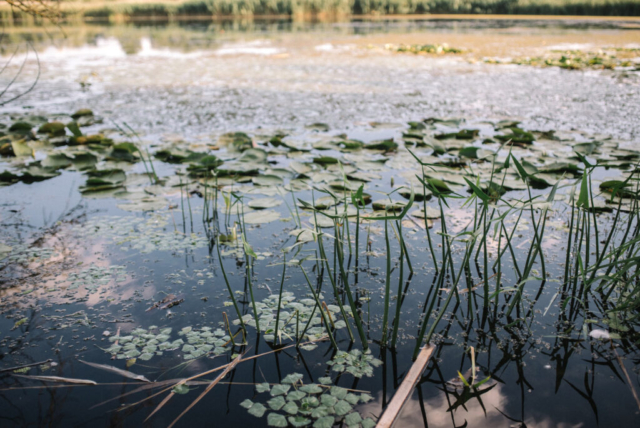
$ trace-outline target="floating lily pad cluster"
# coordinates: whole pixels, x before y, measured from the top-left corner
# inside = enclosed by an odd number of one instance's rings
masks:
[[[219,355],[226,353],[231,349],[229,345],[231,338],[225,331],[219,328],[214,330],[209,327],[203,327],[198,330],[190,327],[186,327],[180,330],[179,335],[183,337],[186,342],[182,347],[183,357],[186,360],[197,358],[208,354]]]
[[[9,125],[0,123],[0,155],[10,160],[13,167],[0,173],[0,184],[6,185],[21,181],[29,183],[48,179],[59,175],[62,169],[88,170],[94,168],[99,160],[109,160],[135,162],[139,159],[132,152],[138,149],[129,143],[117,143],[101,134],[84,136],[80,128],[102,122],[100,118],[95,117],[91,110],[81,109],[68,116],[58,115],[50,118],[39,116],[30,116],[20,117]],[[36,151],[44,151],[47,155],[43,160],[34,160]],[[123,155],[122,151],[129,152],[129,156]],[[61,145],[64,149],[58,150]]]
[[[0,244],[0,261],[3,264],[17,263],[18,264],[24,264],[40,260],[45,260],[55,256],[57,254],[55,250],[51,248],[41,247],[30,247],[24,244],[20,244],[11,246],[3,244]]]
[[[181,251],[206,247],[209,242],[205,236],[194,234],[185,234],[175,231],[173,227],[169,227],[168,219],[166,214],[157,214],[152,217],[148,218],[113,216],[94,217],[75,230],[78,236],[87,238],[94,237],[104,238],[119,246],[121,250],[134,249],[146,254],[155,251]]]
[[[256,302],[256,307],[258,311],[258,317],[261,331],[265,334],[265,340],[270,342],[277,338],[279,343],[289,340],[295,341],[299,339],[308,323],[308,328],[303,339],[311,341],[320,339],[326,335],[326,331],[322,324],[320,308],[316,307],[315,299],[307,298],[297,300],[293,292],[283,292],[280,312],[278,322],[278,331],[276,332],[276,322],[279,294],[273,294],[260,302]],[[339,319],[340,308],[335,305],[326,305],[328,310],[334,327],[338,329],[347,327],[345,321]],[[244,323],[255,328],[255,320],[252,314],[248,314],[243,317]],[[305,350],[313,350],[318,346],[312,343],[301,346]],[[233,324],[240,325],[239,320],[235,320]],[[350,308],[345,305],[345,311],[349,312]],[[318,298],[323,299],[322,293]]]
[[[67,279],[69,282],[68,290],[75,290],[81,287],[85,289],[90,294],[99,291],[100,288],[108,284],[112,281],[118,283],[126,281],[127,277],[126,271],[124,266],[113,265],[105,267],[92,264],[91,266],[79,272],[74,272],[70,273]]]
[[[343,422],[347,427],[355,427],[372,428],[377,424],[370,418],[363,418],[354,408],[359,404],[369,402],[374,398],[367,393],[359,393],[351,392],[347,389],[333,385],[330,377],[318,378],[319,384],[312,383],[306,384],[302,383],[303,375],[299,373],[293,373],[286,376],[279,384],[271,385],[267,383],[258,384],[256,388],[259,393],[269,393],[272,398],[266,401],[266,405],[247,399],[239,404],[248,410],[249,414],[259,418],[267,414],[267,424],[272,427],[299,427],[312,426],[316,428],[331,428],[337,423]]]
[[[520,65],[526,65],[540,67],[557,67],[569,70],[600,69],[607,69],[612,70],[620,68],[628,68],[640,70],[640,51],[637,49],[605,49],[596,52],[588,51],[574,50],[562,51],[558,50],[550,51],[548,55],[535,57],[516,58],[505,62]],[[506,63],[498,60],[487,59],[486,62],[495,63]]]
[[[147,329],[137,328],[127,335],[110,336],[109,340],[113,344],[108,348],[104,349],[104,351],[116,356],[117,359],[125,359],[136,358],[144,361],[148,361],[155,356],[161,356],[164,352],[175,351],[181,351],[184,359],[189,360],[208,355],[220,355],[229,351],[228,343],[230,338],[223,330],[219,329],[214,330],[209,327],[203,327],[198,330],[191,327],[186,327],[179,331],[180,338],[171,340],[172,327],[160,329],[156,326],[152,326]]]
[[[327,362],[327,365],[331,366],[333,371],[341,373],[346,372],[351,374],[355,377],[360,378],[364,376],[371,377],[373,376],[373,368],[382,365],[382,361],[372,356],[370,350],[364,353],[358,349],[354,349],[349,352],[341,351],[339,350],[331,361]]]
[[[402,53],[425,54],[434,54],[438,55],[449,54],[458,54],[464,52],[462,49],[451,47],[445,43],[443,44],[403,44],[397,45],[389,44],[385,45],[385,49]]]

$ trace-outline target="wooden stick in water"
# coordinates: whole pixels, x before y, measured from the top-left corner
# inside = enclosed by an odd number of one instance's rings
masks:
[[[411,395],[415,387],[427,365],[434,350],[434,346],[426,346],[421,349],[416,360],[405,377],[386,409],[385,409],[378,422],[376,428],[391,428],[398,417],[404,405]]]
[[[52,359],[47,359],[47,360],[40,362],[23,365],[4,369],[0,369],[0,373],[8,372],[12,372],[15,370],[17,370],[25,368],[37,366],[49,363],[53,361]]]

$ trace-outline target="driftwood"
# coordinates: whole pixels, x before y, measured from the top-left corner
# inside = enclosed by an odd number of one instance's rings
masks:
[[[376,428],[391,428],[398,417],[404,405],[411,395],[416,385],[428,363],[435,348],[432,346],[424,346],[420,352],[416,360],[405,377],[389,404],[384,411],[377,424]]]
[[[49,363],[53,361],[52,359],[49,359],[44,361],[40,362],[23,365],[4,369],[0,369],[0,373],[9,372],[13,372],[14,370],[18,370],[31,367],[38,366]]]

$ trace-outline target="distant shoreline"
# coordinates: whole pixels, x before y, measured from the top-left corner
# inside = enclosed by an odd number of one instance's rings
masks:
[[[506,14],[394,14],[386,15],[370,14],[368,15],[348,15],[336,17],[340,19],[314,19],[320,21],[334,22],[353,21],[390,21],[399,20],[403,21],[434,20],[521,20],[525,21],[540,20],[557,21],[561,20],[574,21],[627,21],[640,22],[640,16],[623,16],[573,15],[522,15],[516,14],[512,15]],[[256,15],[183,15],[161,16],[130,16],[129,21],[187,21],[191,20],[196,21],[222,21],[237,20],[274,21],[279,20],[290,21],[296,18],[290,14],[258,14]],[[100,18],[84,17],[87,22],[99,22],[105,20]],[[309,20],[314,20],[312,16]]]
[[[64,21],[113,22],[176,21],[279,20],[296,21],[339,22],[358,20],[372,21],[387,20],[539,20],[640,21],[640,1],[634,0],[382,0],[374,4],[369,0],[284,0],[274,3],[264,0],[95,0],[89,1],[67,0],[58,4]],[[0,19],[3,23],[18,22],[38,22],[34,18],[11,9],[5,1],[0,6]]]
[[[161,16],[157,15],[147,16],[122,16],[118,14],[108,16],[103,17],[83,16],[74,16],[69,19],[63,19],[61,23],[72,23],[80,21],[88,23],[99,23],[154,22],[163,23],[167,22],[208,21],[217,22],[240,21],[254,21],[258,22],[273,21],[300,22],[317,22],[332,23],[361,21],[365,22],[372,21],[475,21],[565,21],[616,22],[637,22],[640,29],[640,16],[561,15],[479,14],[402,14],[380,15],[346,15],[332,18],[308,16],[301,17],[288,14],[225,15],[179,15]],[[9,20],[17,22],[23,22],[34,23],[33,18],[22,19],[18,15]],[[6,18],[1,15],[2,11],[0,9],[0,22],[6,23]]]

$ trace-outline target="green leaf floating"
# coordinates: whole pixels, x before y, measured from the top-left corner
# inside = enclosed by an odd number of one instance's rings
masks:
[[[325,417],[318,418],[312,427],[317,428],[332,428],[335,422],[335,418],[332,416],[323,416]]]
[[[293,426],[296,427],[304,427],[311,424],[311,420],[303,416],[292,416],[288,418],[289,423]]]
[[[289,390],[292,387],[289,385],[274,385],[271,389],[271,395],[273,396],[286,395]]]
[[[282,410],[292,415],[296,415],[298,413],[299,407],[292,401],[288,401],[285,406],[282,407]]]
[[[341,416],[345,415],[351,411],[352,410],[352,406],[348,402],[344,400],[339,400],[334,407],[334,409],[337,415]]]
[[[288,423],[285,416],[275,413],[269,413],[267,417],[267,422],[269,427],[275,427],[284,428],[288,426]]]
[[[249,408],[248,412],[252,415],[259,418],[263,416],[266,411],[267,410],[265,406],[260,403],[255,403]]]
[[[284,407],[286,403],[285,399],[281,396],[277,396],[267,401],[267,403],[272,410],[278,411]]]

